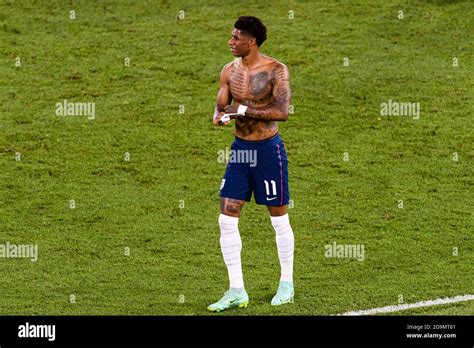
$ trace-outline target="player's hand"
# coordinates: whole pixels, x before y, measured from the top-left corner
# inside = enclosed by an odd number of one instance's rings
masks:
[[[224,112],[220,112],[214,116],[213,120],[213,124],[219,126],[227,125],[231,122],[230,121],[222,122],[220,121],[221,117],[226,113]]]
[[[240,104],[236,104],[232,105],[229,105],[225,106],[224,111],[225,109],[225,113],[231,114],[232,113],[236,113],[238,112],[238,108]],[[235,119],[237,117],[235,116],[231,116],[231,119]]]

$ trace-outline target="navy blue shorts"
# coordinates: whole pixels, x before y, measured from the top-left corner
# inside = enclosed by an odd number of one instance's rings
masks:
[[[250,201],[253,192],[257,204],[269,206],[279,206],[288,205],[290,199],[288,181],[288,160],[284,145],[280,136],[277,134],[271,138],[260,141],[249,141],[236,137],[230,149],[227,167],[221,185],[219,196],[239,200]]]

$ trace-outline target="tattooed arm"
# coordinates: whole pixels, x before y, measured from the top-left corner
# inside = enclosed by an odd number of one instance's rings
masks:
[[[246,117],[258,120],[273,121],[285,121],[288,119],[288,115],[291,93],[289,79],[289,73],[287,68],[284,64],[279,64],[274,71],[275,80],[273,85],[272,102],[266,106],[259,107],[255,106],[248,106],[244,116]],[[236,112],[236,107],[230,105],[225,108],[225,112]]]
[[[231,103],[232,99],[229,86],[229,68],[230,64],[225,65],[221,72],[220,79],[220,88],[218,93],[217,100],[213,117],[213,123],[216,125],[222,125],[223,123],[219,121],[221,116],[225,113],[225,106]],[[227,125],[230,122],[226,122]]]

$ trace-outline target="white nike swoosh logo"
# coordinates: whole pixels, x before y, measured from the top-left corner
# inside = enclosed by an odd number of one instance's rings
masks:
[[[269,201],[276,199],[278,197],[268,198],[267,196],[266,200]]]

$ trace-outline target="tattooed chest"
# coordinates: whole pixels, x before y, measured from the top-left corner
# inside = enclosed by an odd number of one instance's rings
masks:
[[[273,77],[271,73],[267,71],[256,72],[254,73],[250,72],[250,73],[236,69],[231,72],[230,85],[230,90],[233,98],[236,102],[256,106],[269,103],[272,97],[273,81]]]

